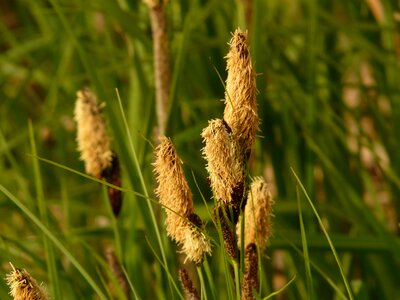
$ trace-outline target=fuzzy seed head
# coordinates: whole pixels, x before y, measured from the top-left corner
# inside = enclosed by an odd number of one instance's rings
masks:
[[[180,245],[182,246],[182,252],[186,254],[189,260],[199,264],[203,261],[207,253],[211,253],[211,247],[210,240],[207,235],[203,232],[201,219],[197,215],[193,213],[193,207],[192,194],[185,177],[182,167],[182,163],[176,153],[174,146],[169,138],[162,137],[160,143],[156,149],[156,160],[154,164],[154,169],[158,186],[155,192],[159,199],[160,203],[164,206],[166,213],[166,227],[168,235]]]
[[[14,300],[47,300],[48,298],[47,294],[44,288],[37,283],[35,279],[31,277],[27,271],[16,268],[15,269],[12,265],[13,269],[6,277],[7,284],[10,288],[10,294]]]
[[[77,92],[77,97],[74,114],[74,118],[77,123],[77,135],[78,151],[81,153],[80,158],[85,164],[85,169],[86,173],[98,178],[101,178],[102,171],[111,166],[112,156],[112,152],[110,149],[110,141],[106,133],[105,122],[102,115],[102,110],[98,103],[95,95],[87,87]]]
[[[244,243],[245,247],[252,243],[256,244],[260,250],[264,249],[267,241],[271,234],[271,229],[270,220],[272,213],[272,209],[273,201],[269,187],[262,177],[257,177],[252,183],[249,190],[247,202],[244,213],[245,217],[245,223],[244,227],[245,239]],[[237,225],[238,245],[240,245],[241,236],[240,235],[241,221]]]
[[[208,127],[203,130],[201,134],[205,144],[202,152],[207,162],[206,168],[209,174],[210,183],[217,201],[225,203],[232,203],[232,196],[237,188],[243,186],[245,175],[244,165],[241,153],[237,142],[226,123],[222,120],[217,119],[209,121]]]
[[[192,224],[187,224],[190,225],[185,228],[185,239],[182,246],[182,252],[186,254],[186,259],[191,261],[198,265],[202,263],[205,258],[206,254],[211,254],[211,245],[209,237],[204,233],[202,229],[197,227]]]
[[[230,49],[226,57],[227,61],[227,67],[228,75],[226,81],[225,106],[224,119],[228,124],[239,141],[241,148],[245,151],[250,151],[254,143],[259,124],[259,119],[257,110],[255,73],[252,66],[250,52],[247,43],[247,34],[236,29],[230,42]]]
[[[188,224],[186,219],[193,211],[192,193],[186,180],[182,167],[182,163],[177,155],[171,140],[165,137],[162,137],[160,143],[156,149],[156,160],[154,164],[154,170],[158,184],[158,186],[155,192],[158,197],[160,202],[164,207],[167,215],[166,222],[168,235],[173,239],[179,243],[183,243],[186,235],[184,230]]]

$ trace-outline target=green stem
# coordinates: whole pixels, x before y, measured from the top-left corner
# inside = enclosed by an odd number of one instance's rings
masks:
[[[235,277],[236,293],[237,300],[240,300],[241,298],[240,279],[239,268],[239,264],[235,261],[233,261],[234,273]]]
[[[44,199],[43,184],[39,164],[37,157],[37,150],[34,135],[34,131],[31,120],[29,122],[29,130],[30,140],[32,155],[32,160],[35,180],[35,184],[36,194],[38,204],[39,212],[40,217],[45,226],[49,226],[48,216],[47,211],[46,204]],[[45,252],[46,254],[47,268],[50,279],[51,280],[52,292],[54,299],[60,299],[61,295],[59,283],[55,256],[53,246],[47,236],[43,233],[43,240]]]
[[[207,300],[208,299],[207,294],[205,287],[205,284],[201,268],[199,265],[197,268],[197,272],[199,277],[200,283],[201,295],[201,299]]]

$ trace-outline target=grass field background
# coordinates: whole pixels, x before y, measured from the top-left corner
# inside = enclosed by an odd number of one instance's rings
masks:
[[[275,201],[272,236],[262,257],[260,296],[265,297],[282,287],[295,276],[294,281],[274,299],[400,299],[399,275],[400,267],[399,213],[400,199],[400,10],[397,1],[384,0],[344,1],[315,0],[179,1],[171,0],[166,9],[171,65],[170,111],[167,131],[184,163],[186,174],[194,195],[196,210],[207,223],[207,229],[214,242],[212,255],[201,269],[205,286],[203,298],[214,299],[236,298],[230,286],[230,272],[224,263],[224,253],[209,214],[213,203],[201,150],[203,146],[200,134],[209,119],[221,117],[223,110],[225,59],[231,34],[238,27],[248,30],[252,60],[257,76],[259,114],[262,121],[250,163],[251,176],[263,175],[272,188]],[[13,0],[0,3],[0,278],[11,270],[9,262],[28,271],[40,282],[44,283],[53,299],[111,299],[106,277],[111,272],[104,260],[102,249],[109,244],[114,246],[133,286],[132,294],[142,299],[180,299],[182,293],[177,277],[177,270],[184,260],[175,244],[168,239],[164,227],[164,213],[157,203],[152,166],[156,126],[152,39],[148,7],[140,1]],[[84,169],[76,148],[76,127],[73,118],[76,91],[84,86],[90,86],[106,105],[105,112],[113,149],[118,153],[123,173],[124,202],[121,215],[116,222],[113,218],[102,185],[83,176]],[[320,224],[326,231],[336,249],[341,268],[351,288],[348,294],[337,262]],[[164,262],[149,208],[150,202],[156,218],[167,266]],[[0,279],[0,299],[10,299],[5,281]],[[198,274],[194,266],[187,262],[186,266],[199,286]],[[124,124],[116,90],[119,94],[128,126]],[[306,193],[318,212],[320,223],[307,198]]]

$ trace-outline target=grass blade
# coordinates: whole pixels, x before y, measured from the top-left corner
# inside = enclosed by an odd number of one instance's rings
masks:
[[[305,268],[306,276],[307,287],[309,295],[309,299],[315,299],[314,292],[314,287],[311,270],[310,265],[310,257],[309,259],[307,240],[305,228],[304,226],[302,210],[300,198],[299,189],[297,185],[296,192],[298,207],[299,221],[300,225],[301,237],[303,251]]]
[[[294,275],[292,279],[288,282],[281,288],[278,290],[274,292],[273,292],[266,297],[262,299],[265,300],[272,298],[272,297],[277,295],[283,291],[296,279],[296,275]]]
[[[29,130],[31,149],[33,155],[32,159],[34,175],[37,200],[38,202],[39,212],[41,220],[45,226],[49,227],[48,215],[47,214],[47,209],[44,197],[42,179],[38,161],[36,157],[37,157],[37,152],[35,140],[34,135],[34,130],[31,122],[29,122]],[[53,245],[50,242],[47,236],[43,233],[43,240],[47,263],[47,268],[49,275],[51,284],[53,299],[61,299],[61,296],[56,263]]]
[[[99,287],[94,280],[86,271],[73,255],[69,251],[50,231],[28,208],[17,198],[8,190],[0,183],[0,191],[6,196],[32,221],[53,243],[67,258],[81,274],[83,277],[93,289],[97,294],[101,300],[107,300],[107,298]]]
[[[337,264],[340,271],[341,276],[344,283],[350,300],[354,300],[353,295],[351,290],[350,285],[344,273],[341,262],[340,261],[337,253],[328,233],[325,228],[321,219],[314,205],[308,195],[305,189],[297,175],[293,169],[291,169],[292,172],[295,178],[297,183],[301,189],[304,194],[314,213],[323,232],[328,242]]]

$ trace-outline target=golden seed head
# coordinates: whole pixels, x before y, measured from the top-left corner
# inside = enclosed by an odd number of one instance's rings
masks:
[[[10,288],[10,295],[16,300],[47,300],[48,298],[47,294],[44,288],[37,283],[35,279],[31,277],[27,271],[15,268],[11,265],[13,269],[6,277],[6,281]]]
[[[167,231],[168,235],[179,243],[183,243],[185,238],[185,234],[183,229],[187,227],[187,222],[186,217],[190,215],[193,211],[192,193],[186,180],[182,167],[182,163],[177,155],[171,140],[165,137],[162,137],[160,143],[156,149],[156,160],[154,164],[154,170],[158,184],[158,186],[155,192],[158,197],[160,202],[165,208],[167,217],[166,219]]]
[[[244,165],[240,149],[238,144],[224,120],[217,119],[209,121],[208,127],[206,127],[202,132],[202,138],[204,139],[205,145],[202,152],[207,162],[206,168],[209,174],[210,183],[217,201],[221,201],[225,203],[232,203],[232,196],[236,188],[243,185],[245,174]]]
[[[272,214],[272,206],[274,202],[272,198],[270,190],[263,178],[259,177],[254,179],[250,187],[244,213],[245,217],[245,223],[244,227],[245,239],[244,243],[245,247],[252,243],[256,244],[261,251],[264,248],[271,233],[270,219]],[[241,221],[237,225],[238,244],[240,247],[240,231]]]
[[[228,75],[226,81],[225,106],[224,119],[228,124],[237,138],[243,150],[247,151],[251,149],[254,143],[259,124],[259,119],[257,110],[256,93],[256,86],[255,73],[252,66],[250,52],[247,43],[247,33],[242,33],[238,28],[234,33],[230,43],[230,49],[226,57],[227,61],[227,67]]]
[[[156,149],[156,160],[154,164],[154,170],[158,184],[156,191],[158,197],[166,212],[166,227],[168,235],[180,245],[182,245],[182,252],[186,254],[188,259],[198,264],[202,262],[206,254],[211,252],[211,248],[210,241],[206,234],[203,232],[201,219],[194,213],[192,197],[192,194],[183,172],[182,163],[176,153],[174,146],[169,138],[162,137],[159,144]]]
[[[206,254],[211,254],[211,245],[209,237],[204,233],[202,229],[197,227],[192,224],[188,224],[185,230],[185,239],[182,245],[182,252],[186,254],[186,259],[191,261],[198,265],[202,263],[205,258]]]
[[[77,123],[77,137],[78,149],[81,155],[80,159],[84,161],[86,173],[98,178],[100,178],[102,171],[111,166],[112,156],[112,152],[110,149],[110,141],[106,133],[106,129],[101,107],[98,105],[96,97],[87,87],[77,92],[77,100],[75,105],[74,118]]]

